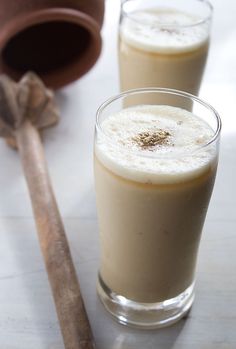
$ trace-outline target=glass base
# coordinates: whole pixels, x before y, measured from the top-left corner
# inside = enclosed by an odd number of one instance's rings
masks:
[[[154,303],[139,303],[128,299],[111,291],[104,283],[100,275],[99,274],[97,286],[97,292],[105,308],[117,319],[119,323],[133,327],[147,329],[153,329],[168,326],[173,324],[185,316],[191,307],[194,299],[194,282],[183,292],[174,298],[166,300],[162,302]]]

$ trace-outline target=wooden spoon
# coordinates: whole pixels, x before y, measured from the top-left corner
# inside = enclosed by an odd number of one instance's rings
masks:
[[[7,138],[8,143],[18,148],[31,199],[39,240],[47,271],[56,307],[64,342],[65,349],[90,349],[95,348],[89,323],[81,295],[79,285],[62,221],[52,188],[48,172],[43,149],[38,129],[50,126],[57,122],[59,114],[54,101],[53,93],[45,87],[40,79],[33,73],[27,73],[17,84],[6,76],[0,76],[0,136]]]

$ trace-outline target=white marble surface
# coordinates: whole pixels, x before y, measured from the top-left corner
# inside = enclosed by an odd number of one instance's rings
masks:
[[[187,320],[181,320],[176,326],[156,331],[139,331],[126,328],[116,323],[105,311],[96,297],[95,287],[98,264],[98,236],[92,166],[93,131],[96,109],[107,97],[118,92],[118,83],[116,49],[116,37],[119,6],[119,0],[107,0],[105,23],[103,31],[104,45],[103,52],[97,64],[84,78],[59,92],[57,96],[61,111],[61,121],[58,126],[45,132],[44,137],[45,150],[56,195],[65,224],[82,290],[98,349],[236,349],[236,252],[236,220],[235,216],[236,200],[236,114],[236,26],[235,22],[236,4],[235,0],[211,0],[215,8],[211,49],[200,96],[210,102],[221,114],[223,125],[219,170],[200,249],[197,277],[196,298],[194,306]],[[64,349],[52,298],[38,243],[28,194],[17,154],[6,146],[3,140],[0,140],[0,157],[1,161],[0,184],[0,349]]]

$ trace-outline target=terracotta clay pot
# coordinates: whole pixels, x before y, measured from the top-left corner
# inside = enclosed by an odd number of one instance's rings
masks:
[[[67,84],[77,79],[87,72],[95,63],[101,51],[101,37],[100,32],[103,20],[104,8],[104,0],[0,0],[0,73],[6,73],[17,81],[27,70],[35,71],[44,81],[49,86],[53,88],[58,88]]]

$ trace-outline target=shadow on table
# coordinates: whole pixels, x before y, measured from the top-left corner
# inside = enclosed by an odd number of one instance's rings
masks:
[[[150,330],[141,330],[132,328],[119,324],[105,309],[98,297],[96,297],[96,302],[94,305],[95,310],[94,313],[95,318],[99,315],[99,321],[92,319],[93,327],[95,331],[95,340],[97,345],[96,349],[172,349],[181,348],[182,339],[188,327],[191,315],[186,315],[185,317],[175,324],[166,328]]]
[[[110,349],[164,349],[170,349],[175,348],[176,342],[182,331],[185,325],[185,318],[179,322],[171,327],[155,330],[142,331],[134,330],[129,333],[127,331],[122,333],[118,335]]]

